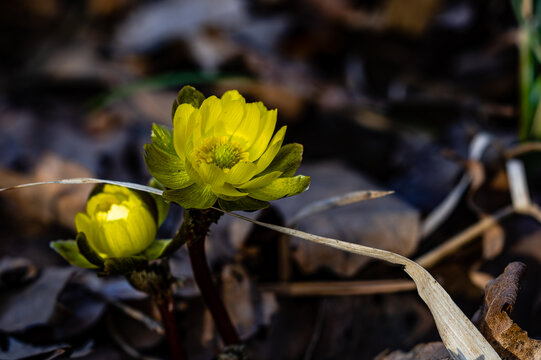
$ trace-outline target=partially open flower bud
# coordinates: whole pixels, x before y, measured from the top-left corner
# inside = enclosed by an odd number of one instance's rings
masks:
[[[118,257],[128,257],[139,253],[146,249],[155,239],[157,228],[157,222],[149,204],[143,200],[137,192],[124,187],[106,184],[101,191],[92,196],[87,203],[86,213],[77,213],[75,220],[77,231],[84,233],[89,244],[96,253],[103,258]]]

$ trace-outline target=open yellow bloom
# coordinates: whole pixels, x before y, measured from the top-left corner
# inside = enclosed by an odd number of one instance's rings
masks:
[[[87,203],[86,213],[77,213],[75,220],[77,231],[84,233],[91,248],[102,258],[117,257],[128,257],[139,253],[146,249],[155,239],[157,228],[156,220],[148,204],[142,200],[136,192],[124,187],[106,184],[102,191],[92,196]]]
[[[235,90],[226,92],[220,99],[212,95],[199,104],[185,103],[178,105],[174,113],[172,138],[168,139],[167,130],[154,126],[153,131],[153,143],[145,147],[147,167],[153,176],[170,190],[165,192],[165,197],[187,208],[207,208],[213,205],[217,200],[222,208],[251,210],[267,206],[269,201],[298,194],[308,187],[310,179],[304,176],[293,176],[302,159],[302,145],[292,144],[282,147],[286,129],[285,125],[274,134],[277,118],[277,110],[268,110],[261,102],[249,103]]]

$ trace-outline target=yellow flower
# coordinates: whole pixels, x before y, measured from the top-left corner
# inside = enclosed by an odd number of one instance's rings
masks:
[[[151,245],[155,238],[157,230],[157,223],[150,207],[136,192],[124,187],[106,184],[102,191],[92,196],[87,202],[86,213],[78,213],[75,218],[76,230],[83,233],[90,246],[101,258],[120,257],[128,257],[140,253]]]
[[[158,126],[153,126],[152,143],[145,146],[145,159],[150,173],[168,189],[164,194],[165,198],[178,203],[183,207],[204,209],[213,206],[216,201],[226,210],[251,210],[266,207],[269,201],[298,194],[306,190],[310,182],[309,176],[293,176],[302,159],[302,146],[298,144],[290,144],[282,147],[286,129],[285,125],[273,135],[277,120],[277,110],[268,110],[261,102],[249,103],[235,90],[226,92],[221,98],[212,96],[202,101],[203,96],[192,88],[184,88],[179,94],[179,99],[188,97],[191,101],[179,104],[174,113],[172,135],[168,130]]]

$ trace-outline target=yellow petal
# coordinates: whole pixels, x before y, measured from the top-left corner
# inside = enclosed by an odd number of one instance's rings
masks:
[[[279,151],[282,145],[287,127],[288,126],[283,126],[274,136],[269,145],[267,149],[259,159],[256,163],[257,167],[257,173],[259,173],[268,167],[276,155]]]
[[[225,136],[230,137],[237,129],[240,125],[244,117],[245,112],[245,108],[243,104],[239,101],[230,101],[222,104],[222,111],[219,116],[217,122],[214,127],[213,131],[213,135],[218,137]]]
[[[283,172],[277,171],[275,171],[255,178],[239,186],[236,186],[240,189],[248,189],[246,190],[263,187],[269,184],[276,179],[279,178],[282,173]]]
[[[129,217],[126,222],[132,243],[130,244],[134,254],[140,253],[148,247],[155,239],[155,235],[157,231],[157,226],[151,213],[145,208],[140,207],[131,211]]]
[[[254,141],[252,146],[247,150],[250,154],[250,158],[252,161],[258,159],[263,153],[267,148],[275,128],[277,119],[277,110],[275,109],[266,112],[266,116],[261,118],[261,123],[257,138]]]
[[[187,141],[185,151],[185,153],[190,153],[190,150],[199,146],[200,146],[204,139],[202,128],[202,119],[201,112],[197,108],[190,117],[186,131],[187,137]]]
[[[204,100],[200,108],[202,122],[203,126],[202,128],[203,132],[203,136],[208,137],[212,129],[215,125],[222,110],[222,104],[220,100],[216,96],[212,96]]]
[[[224,103],[232,101],[240,101],[245,104],[245,100],[243,96],[236,90],[229,90],[223,94],[221,98]]]
[[[85,234],[86,238],[91,246],[97,251],[99,251],[96,245],[98,238],[96,231],[97,229],[96,225],[87,214],[81,213],[77,213],[75,217],[75,223],[77,232],[82,232]]]
[[[183,159],[185,151],[185,146],[188,137],[187,130],[191,115],[195,109],[191,104],[182,104],[177,107],[173,121],[174,126],[173,133],[173,140],[175,149],[178,155]]]
[[[254,141],[257,139],[261,121],[260,118],[260,111],[258,106],[254,103],[249,103],[245,105],[245,115],[242,121],[237,129],[231,138],[231,140],[239,144],[243,149],[247,149],[251,147]],[[249,161],[254,161],[255,159],[250,158]]]
[[[132,240],[126,226],[126,222],[122,220],[118,221],[112,221],[101,224],[100,231],[100,242],[103,247],[103,252],[107,254],[110,257],[121,257],[135,254],[132,248]]]
[[[257,167],[254,163],[248,162],[239,162],[230,169],[226,176],[226,182],[230,184],[235,185],[242,184],[251,179],[257,172]]]

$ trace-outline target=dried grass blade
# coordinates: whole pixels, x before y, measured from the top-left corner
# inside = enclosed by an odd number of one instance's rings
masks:
[[[103,183],[122,186],[132,189],[146,192],[162,196],[163,191],[155,188],[134,183],[92,178],[72,178],[70,179],[64,179],[51,181],[30,183],[22,184],[4,188],[0,188],[0,192],[16,189],[29,187],[50,184],[99,184]]]

